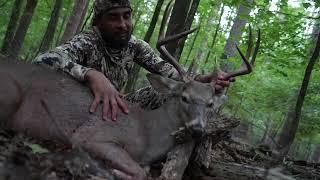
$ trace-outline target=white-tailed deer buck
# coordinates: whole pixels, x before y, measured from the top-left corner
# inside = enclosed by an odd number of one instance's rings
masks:
[[[100,113],[88,114],[88,106],[93,100],[90,90],[86,87],[68,76],[37,66],[21,63],[16,64],[2,59],[0,69],[1,84],[0,89],[0,122],[5,122],[6,126],[12,129],[37,138],[48,139],[79,146],[98,158],[107,161],[111,167],[128,175],[133,179],[140,180],[145,179],[146,175],[141,166],[150,164],[166,156],[167,152],[176,145],[175,138],[169,135],[181,127],[186,127],[196,137],[200,137],[204,132],[207,119],[206,112],[214,107],[216,95],[214,90],[210,84],[198,82],[190,78],[184,70],[167,51],[163,45],[170,41],[176,40],[193,31],[189,31],[163,39],[164,32],[162,27],[161,35],[158,44],[159,50],[176,69],[180,73],[182,81],[177,81],[154,74],[147,75],[151,84],[158,92],[169,94],[171,98],[158,109],[146,111],[134,104],[130,104],[130,115],[119,114],[117,122],[109,121],[101,121]],[[230,78],[251,72],[251,66],[247,59],[239,50],[245,65],[245,69],[228,74]]]

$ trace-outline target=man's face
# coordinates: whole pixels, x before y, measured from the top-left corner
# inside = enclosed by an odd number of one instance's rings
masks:
[[[97,22],[97,27],[98,27],[100,31],[102,36],[107,43],[109,45],[113,47],[119,48],[127,46],[128,42],[130,39],[132,32],[132,24],[131,9],[129,8],[116,8],[110,10],[103,15]]]

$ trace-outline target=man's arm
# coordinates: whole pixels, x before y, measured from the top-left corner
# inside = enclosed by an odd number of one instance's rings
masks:
[[[103,106],[102,115],[103,120],[108,120],[108,113],[111,112],[111,116],[112,120],[116,120],[116,114],[119,108],[125,113],[128,113],[128,108],[120,93],[116,90],[110,81],[106,78],[104,74],[98,71],[91,68],[85,66],[89,64],[100,60],[102,56],[99,52],[98,48],[99,44],[97,37],[93,34],[87,33],[88,34],[81,33],[68,42],[63,45],[58,47],[53,50],[43,54],[37,57],[33,62],[39,64],[44,64],[52,68],[62,70],[70,75],[79,81],[83,81],[87,82],[90,89],[95,97],[91,105],[89,110],[91,113],[95,112],[101,102]]]
[[[152,73],[156,73],[166,77],[173,78],[175,79],[180,77],[179,74],[175,68],[170,64],[166,62],[158,56],[150,46],[149,44],[142,40],[138,39],[137,38],[136,43],[137,47],[136,48],[137,53],[136,54],[134,61],[147,70]]]
[[[88,41],[88,37],[84,34],[79,34],[72,39],[68,42],[48,52],[42,54],[35,58],[34,63],[39,64],[44,64],[54,69],[62,70],[70,75],[79,81],[85,81],[85,75],[88,71],[92,69],[84,66],[85,62],[91,55],[94,49],[92,43]]]

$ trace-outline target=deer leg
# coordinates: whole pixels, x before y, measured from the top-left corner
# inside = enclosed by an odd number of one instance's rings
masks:
[[[92,142],[94,143],[88,143],[85,145],[85,149],[86,149],[98,157],[110,163],[111,167],[118,171],[116,171],[116,175],[120,176],[122,172],[127,175],[131,176],[131,178],[126,178],[123,176],[119,178],[121,178],[133,180],[142,180],[146,179],[146,174],[144,170],[140,167],[138,163],[134,161],[128,153],[122,148],[115,144],[111,143],[102,143],[100,142],[96,143]]]

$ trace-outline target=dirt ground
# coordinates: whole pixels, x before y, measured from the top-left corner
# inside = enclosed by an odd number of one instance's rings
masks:
[[[92,179],[96,180],[101,179],[114,179],[110,172],[104,163],[90,157],[86,152],[49,141],[39,141],[5,130],[0,130],[0,180],[17,180],[42,179],[49,180],[64,179],[69,180],[78,179]],[[320,179],[320,164],[315,164],[302,161],[298,161],[288,160],[284,162],[279,162],[271,158],[267,151],[248,145],[239,143],[227,138],[226,140],[213,144],[211,148],[210,161],[207,167],[200,163],[190,163],[184,175],[184,180],[197,179],[211,180],[226,179],[273,179],[271,180],[284,179],[288,180],[295,179]],[[161,169],[161,165],[155,167]]]

